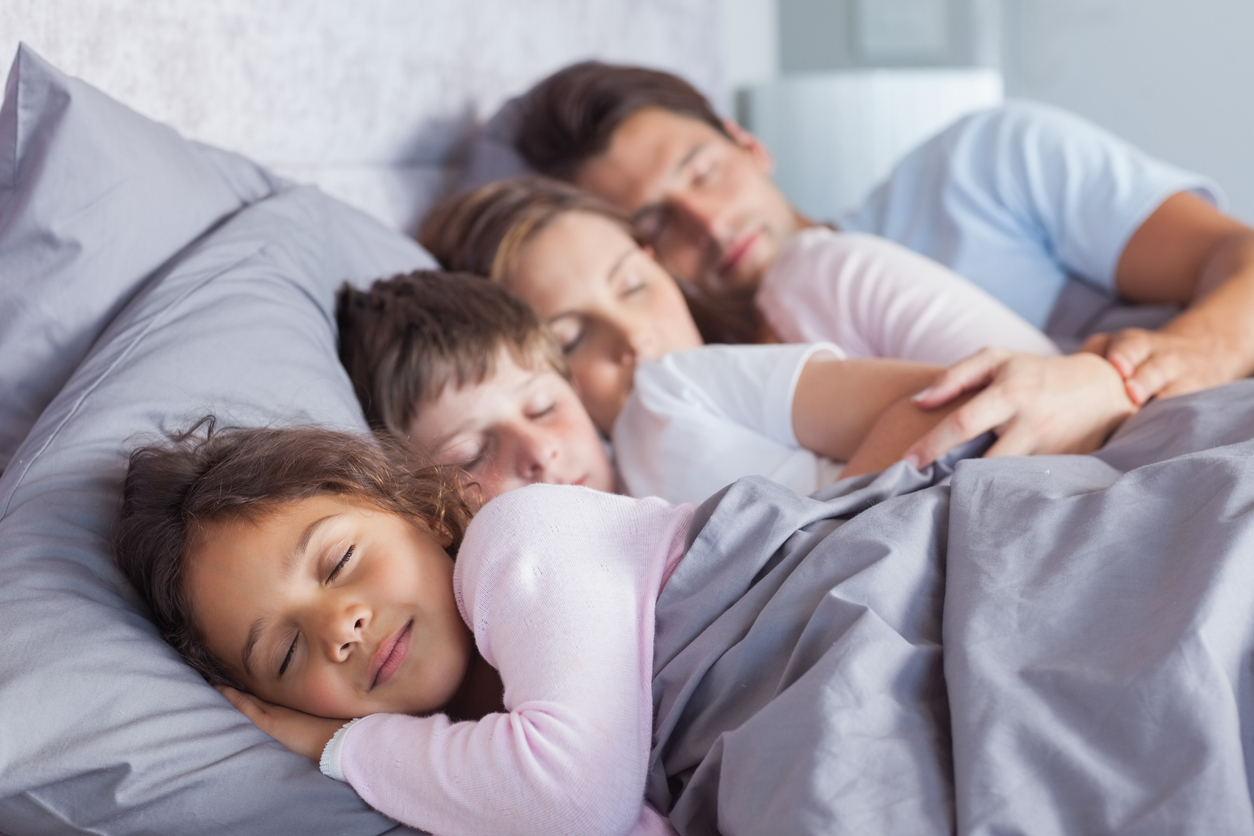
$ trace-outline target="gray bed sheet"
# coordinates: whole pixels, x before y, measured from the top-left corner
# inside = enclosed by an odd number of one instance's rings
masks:
[[[842,482],[825,498],[799,497],[762,479],[742,479],[700,507],[690,549],[658,600],[654,690],[656,724],[647,796],[683,834],[1011,833],[1254,833],[1249,776],[1254,691],[1251,678],[1254,618],[1254,382],[1246,382],[1149,405],[1097,455],[967,460],[918,474],[900,464],[873,478]]]

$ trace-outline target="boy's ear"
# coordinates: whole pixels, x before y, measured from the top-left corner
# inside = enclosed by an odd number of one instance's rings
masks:
[[[730,118],[724,118],[722,122],[723,127],[737,145],[746,150],[763,171],[768,175],[773,172],[774,165],[773,158],[764,144],[755,136]]]

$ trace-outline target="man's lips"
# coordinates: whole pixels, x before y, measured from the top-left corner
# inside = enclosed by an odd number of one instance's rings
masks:
[[[372,690],[384,682],[394,674],[406,657],[412,632],[413,621],[411,620],[382,643],[371,660],[370,671],[371,684],[368,690]]]
[[[762,232],[755,230],[737,239],[724,253],[716,265],[716,272],[721,276],[727,276],[744,260],[760,236]]]

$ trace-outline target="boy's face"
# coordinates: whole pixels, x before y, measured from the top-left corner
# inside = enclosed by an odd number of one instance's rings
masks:
[[[575,390],[598,427],[608,436],[632,389],[636,365],[674,351],[701,346],[702,340],[678,285],[636,242],[622,226],[602,216],[574,210],[559,215],[521,249],[515,268],[506,279],[507,286],[532,305],[555,333],[569,365]]]
[[[647,108],[632,115],[616,129],[606,150],[583,166],[575,183],[609,200],[632,217],[645,240],[653,247],[660,263],[674,275],[715,295],[734,291],[738,296],[757,289],[768,266],[807,221],[795,211],[769,177],[774,164],[760,141],[730,121],[725,123],[731,139],[705,122],[658,108]]]
[[[609,492],[614,490],[614,472],[594,424],[568,382],[549,367],[533,369],[520,364],[512,351],[502,348],[493,373],[482,382],[458,388],[451,382],[440,395],[425,403],[410,427],[410,439],[425,453],[441,463],[461,466],[474,476],[487,499],[532,483],[575,484]]]
[[[421,714],[448,704],[465,678],[473,647],[472,635],[459,615],[452,588],[453,561],[434,535],[396,515],[352,500],[326,494],[283,504],[257,521],[243,520],[205,525],[193,538],[187,582],[192,614],[211,652],[254,696],[319,716],[348,719],[378,712]]]

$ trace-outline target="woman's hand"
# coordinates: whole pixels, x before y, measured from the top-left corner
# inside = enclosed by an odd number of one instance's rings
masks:
[[[1059,357],[1046,357],[1012,352],[1001,349],[985,349],[947,369],[935,383],[914,397],[920,409],[934,409],[949,403],[965,393],[979,391],[971,400],[951,413],[906,451],[904,458],[916,467],[923,467],[959,445],[992,429],[999,437],[986,456],[1080,453],[1095,451],[1117,426],[1138,409],[1125,392],[1124,379],[1109,362],[1091,352]]]
[[[227,686],[215,686],[231,703],[261,730],[275,738],[290,750],[307,757],[316,763],[320,761],[323,750],[335,733],[346,721],[318,717],[285,707],[269,703]]]

